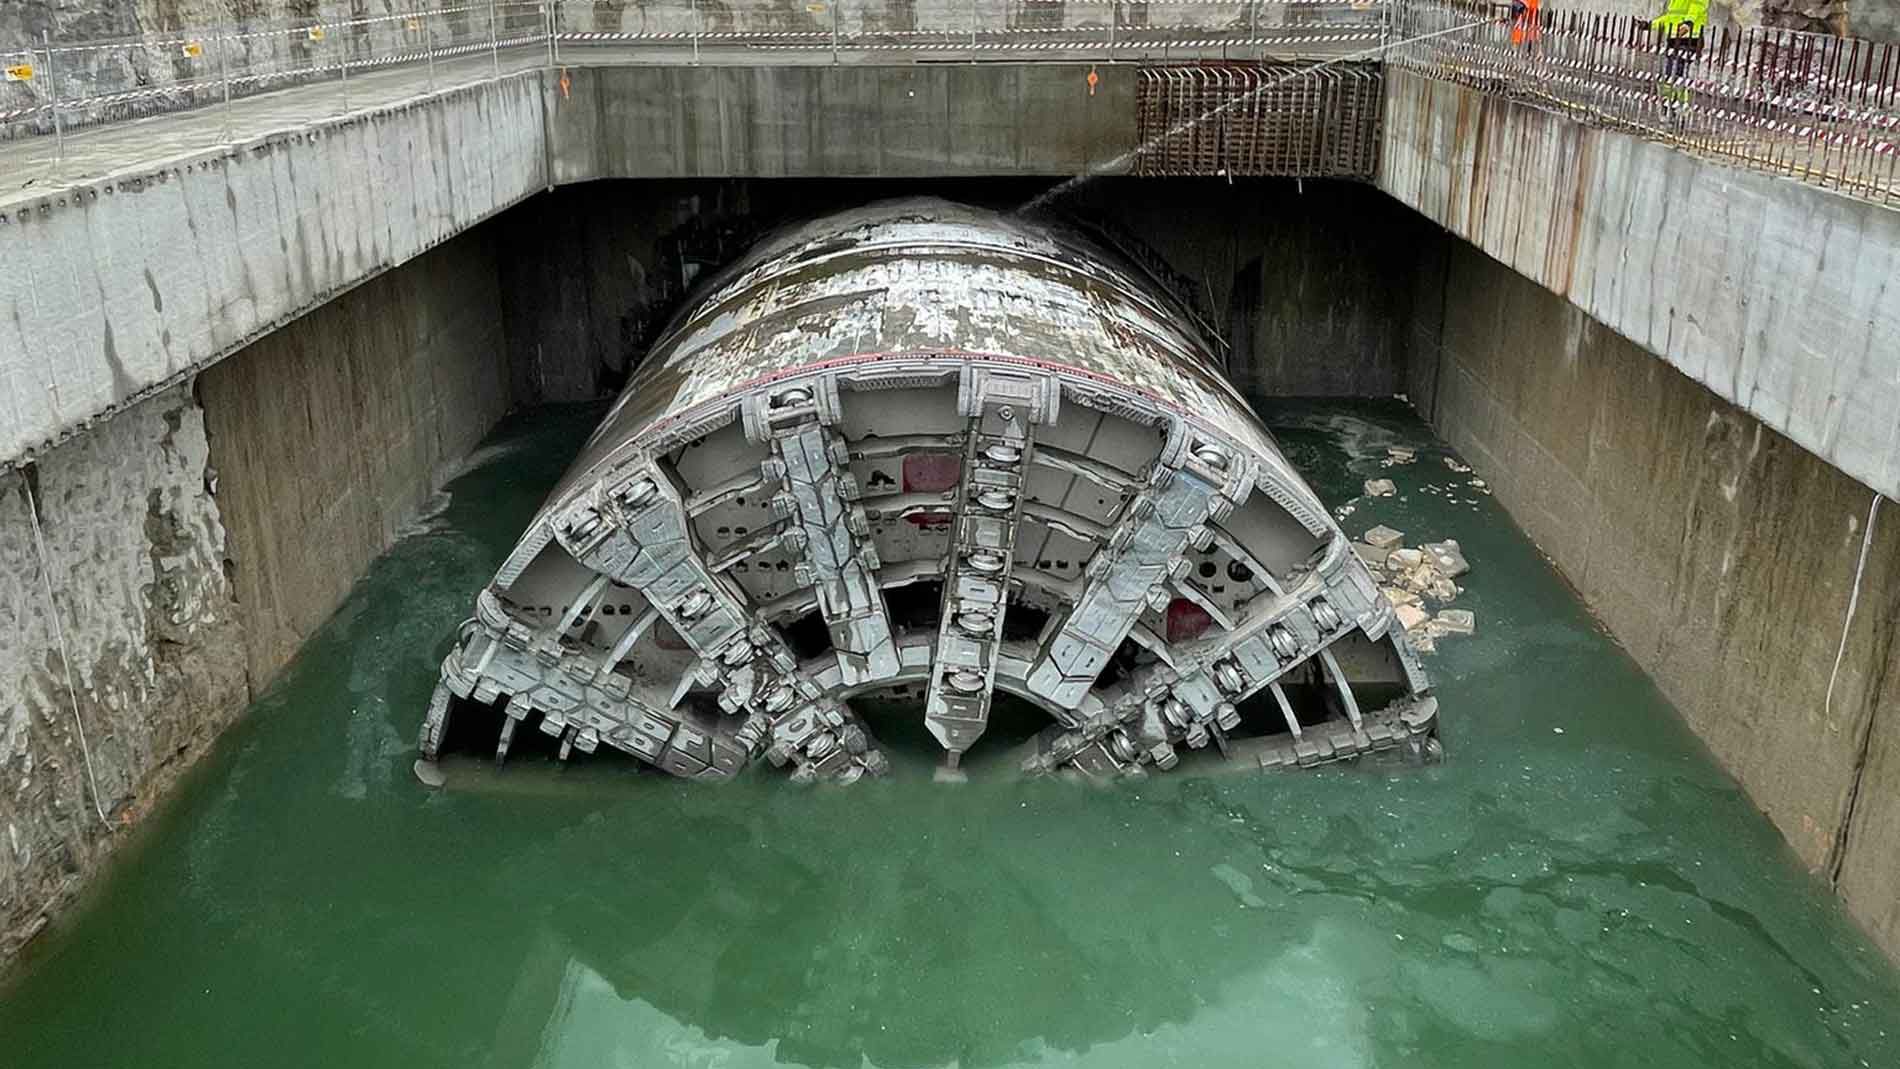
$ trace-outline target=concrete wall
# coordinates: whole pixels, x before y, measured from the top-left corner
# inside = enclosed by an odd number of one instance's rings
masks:
[[[432,251],[396,272],[385,273],[204,373],[198,381],[236,574],[251,677],[258,685],[270,680],[341,602],[353,584],[423,506],[448,469],[463,458],[511,406],[493,233],[485,227]]]
[[[1893,359],[1900,350],[1900,304],[1887,291],[1900,270],[1900,213],[1783,179],[1714,164],[1651,142],[1401,71],[1388,72],[1386,136],[1378,185],[1407,205],[1554,292],[1841,470],[1891,496],[1900,496],[1900,380]]]
[[[1132,242],[1153,250],[1167,265],[1172,290],[1198,308],[1227,345],[1228,371],[1246,394],[1274,396],[1388,396],[1403,390],[1407,326],[1411,315],[1413,251],[1436,236],[1436,229],[1363,184],[1339,181],[1103,178],[1084,185],[1061,206],[1082,219],[1100,222]]]
[[[252,143],[180,159],[162,169],[60,191],[0,215],[0,380],[8,384],[7,403],[0,406],[0,460],[35,450],[140,397],[181,380],[392,266],[405,262],[545,186],[540,78],[532,74],[441,94],[433,103],[413,102],[377,113],[302,127]]]
[[[1830,701],[1828,693],[1874,493],[1535,283],[1460,242],[1448,239],[1419,274],[1410,395],[1437,428],[1492,485],[1503,502],[1815,871],[1838,886],[1850,910],[1890,952],[1900,957],[1900,621],[1900,506],[1884,501]]]
[[[630,370],[679,305],[696,276],[723,264],[747,246],[761,222],[750,208],[749,183],[694,180],[592,183],[558,189],[523,205],[496,221],[500,273],[514,396],[523,403],[616,397]]]
[[[558,184],[608,177],[928,177],[1006,175],[1067,175],[1107,164],[1136,145],[1135,70],[1130,66],[987,63],[895,66],[609,67],[571,70],[568,94],[556,98],[550,129],[554,179]],[[1091,94],[1086,79],[1090,69],[1097,70],[1099,83]]]
[[[209,490],[209,453],[202,412],[186,389],[174,389],[136,405],[92,433],[49,452],[31,469],[0,472],[0,681],[0,943],[2,962],[73,894],[105,855],[115,831],[133,820],[249,700],[243,650],[245,623],[224,566],[228,548],[219,502]],[[36,507],[43,532],[43,558],[31,518]]]
[[[188,376],[383,270],[402,263],[551,184],[573,182],[612,177],[1068,175],[1111,160],[1134,145],[1134,69],[1105,66],[1091,96],[1084,66],[997,63],[890,67],[569,67],[566,90],[536,71],[340,119],[322,120],[263,140],[181,158],[158,168],[14,202],[0,216],[0,380],[10,383],[12,404],[0,406],[0,459],[43,449],[105,413]]]
[[[509,403],[493,237],[479,231],[376,279],[245,349],[196,380],[131,405],[22,469],[0,473],[0,698],[0,964],[76,894],[122,834],[292,656],[305,635],[331,614],[350,586]],[[37,501],[46,553],[39,555],[27,493]]]

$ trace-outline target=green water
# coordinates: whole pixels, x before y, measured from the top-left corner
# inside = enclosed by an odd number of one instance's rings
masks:
[[[1900,1066],[1900,984],[1855,932],[1490,498],[1425,490],[1460,484],[1427,431],[1400,407],[1285,407],[1272,414],[1290,451],[1328,501],[1345,501],[1368,475],[1393,475],[1406,496],[1358,505],[1349,531],[1383,521],[1418,538],[1458,537],[1476,567],[1458,604],[1477,612],[1478,636],[1445,640],[1430,663],[1443,703],[1448,762],[1427,770],[1351,768],[1279,777],[1169,777],[1108,789],[988,778],[949,788],[911,777],[832,792],[789,789],[775,777],[708,790],[599,760],[559,773],[522,763],[469,789],[429,793],[411,779],[412,741],[447,639],[597,412],[547,411],[506,427],[439,516],[376,563],[339,614],[156,818],[82,915],[41,941],[0,1003],[0,1066],[837,1066],[1829,1066]],[[1383,471],[1374,460],[1400,442],[1422,449],[1417,465]]]

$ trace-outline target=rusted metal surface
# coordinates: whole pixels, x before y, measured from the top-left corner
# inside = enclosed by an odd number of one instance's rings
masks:
[[[1370,178],[1377,171],[1384,80],[1377,65],[1341,64],[1321,69],[1286,63],[1255,64],[1221,63],[1147,66],[1141,70],[1138,92],[1138,148],[1133,170],[1142,175],[1211,175]]]
[[[886,767],[860,702],[910,710],[941,746],[951,767],[986,731],[992,694],[1007,692],[1044,710],[1050,723],[1019,758],[1023,769],[1111,776],[1162,770],[1207,754],[1251,768],[1303,767],[1385,750],[1435,754],[1436,702],[1388,602],[1335,523],[1229,383],[1185,313],[1125,262],[1062,228],[925,199],[876,205],[794,229],[764,243],[713,283],[662,338],[485,591],[444,668],[420,741],[426,759],[446,746],[451,721],[488,725],[476,744],[501,759],[529,729],[558,741],[561,757],[608,746],[686,778],[729,779],[762,756],[801,779],[853,780]]]
[[[1588,123],[1621,129],[1757,170],[1773,172],[1885,204],[1900,198],[1900,45],[1774,29],[1710,27],[1698,38],[1699,48],[1675,47],[1645,22],[1625,16],[1543,9],[1536,31],[1514,43],[1511,25],[1486,15],[1492,5],[1401,0],[1392,7],[1392,37],[1396,42],[1477,21],[1464,31],[1394,48],[1389,61],[1427,75],[1561,112]]]

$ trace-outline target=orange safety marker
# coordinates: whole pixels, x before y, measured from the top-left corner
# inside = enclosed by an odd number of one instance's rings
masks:
[[[1086,79],[1089,95],[1093,97],[1100,79],[1098,73],[1092,65]]]

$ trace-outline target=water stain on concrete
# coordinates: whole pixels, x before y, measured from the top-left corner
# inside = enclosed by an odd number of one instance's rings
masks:
[[[102,317],[103,335],[102,356],[112,374],[115,397],[120,400],[129,399],[137,393],[137,383],[127,372],[117,350],[114,331],[109,318]]]

